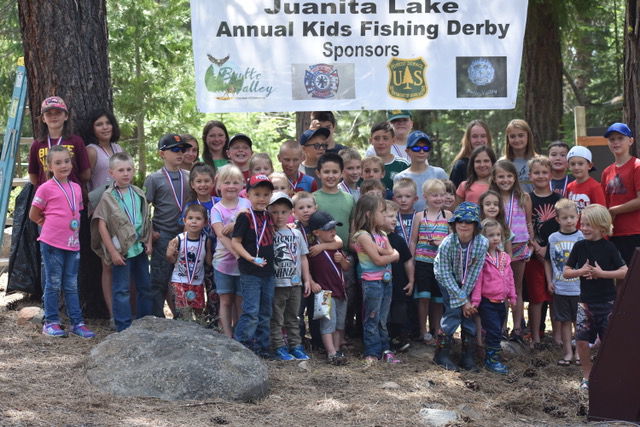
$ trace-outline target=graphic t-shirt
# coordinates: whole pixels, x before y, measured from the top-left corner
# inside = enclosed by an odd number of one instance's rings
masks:
[[[81,184],[79,176],[80,174],[91,167],[89,161],[85,145],[82,139],[76,135],[70,135],[69,137],[60,139],[60,144],[69,150],[71,157],[73,167],[68,179],[76,183]],[[46,159],[49,149],[49,141],[45,140],[41,141],[37,140],[32,143],[29,156],[28,173],[38,175],[38,185],[41,185],[49,179],[49,171]],[[51,139],[51,146],[57,145],[58,139]]]
[[[202,285],[204,277],[204,267],[206,252],[207,240],[207,236],[202,233],[199,239],[194,240],[188,239],[186,231],[178,235],[179,242],[178,249],[178,258],[174,266],[171,281],[174,283],[180,283],[194,285]]]
[[[534,234],[537,242],[542,246],[546,246],[550,235],[559,230],[559,225],[556,219],[555,203],[562,198],[556,193],[552,192],[550,195],[542,197],[536,195],[534,191],[530,193],[532,204],[532,219]]]
[[[550,189],[562,197],[566,197],[567,189],[568,184],[576,180],[572,175],[567,175],[561,179],[550,179]]]
[[[80,251],[79,233],[80,212],[83,208],[82,199],[82,193],[79,185],[69,180],[61,184],[62,190],[52,178],[38,187],[32,201],[32,205],[42,210],[45,220],[38,240],[56,248],[71,251]],[[75,209],[73,215],[68,200],[75,201]],[[78,228],[74,230],[71,229],[71,221],[77,221]]]
[[[394,232],[398,234],[405,242],[408,246],[411,236],[413,222],[415,218],[416,212],[404,213],[406,214],[399,213],[397,214],[398,218],[397,224]]]
[[[563,271],[573,247],[576,242],[584,239],[582,232],[578,230],[573,233],[566,234],[559,231],[551,234],[549,237],[549,243],[546,258],[550,263],[552,268],[552,281],[555,288],[554,293],[558,295],[572,296],[576,296],[580,295],[580,280],[578,277],[570,279],[566,279],[563,275]]]
[[[576,202],[577,207],[579,214],[587,206],[591,204],[598,204],[605,205],[606,202],[603,190],[599,183],[593,178],[589,177],[585,182],[581,183],[574,181],[567,185],[567,198],[568,198]]]
[[[606,205],[608,207],[616,206],[627,202],[637,197],[638,192],[640,192],[640,159],[632,157],[626,163],[619,167],[615,163],[607,167],[602,173],[601,186],[605,193]],[[614,236],[623,236],[640,234],[640,210],[633,211],[616,215],[613,221],[614,228],[613,233]]]
[[[301,257],[308,254],[308,250],[306,242],[300,231],[296,229],[291,229],[286,227],[277,231],[274,236],[274,268],[275,270],[274,283],[276,287],[283,287],[298,286],[302,285],[302,266]]]
[[[238,267],[238,262],[233,254],[221,242],[218,238],[213,258],[213,268],[225,274],[237,276],[240,275]],[[211,224],[220,223],[225,226],[231,223],[235,222],[237,214],[241,211],[251,209],[251,203],[246,199],[238,198],[238,202],[235,208],[228,208],[223,205],[221,201],[215,204],[211,213]]]
[[[524,158],[514,158],[512,161],[515,167],[518,174],[518,178],[520,185],[522,191],[528,193],[533,191],[533,186],[530,181],[529,176],[528,159]]]
[[[274,253],[273,242],[274,232],[272,222],[268,213],[264,211],[256,211],[251,208],[250,212],[244,212],[238,215],[234,227],[232,238],[240,237],[243,248],[253,257],[261,257],[266,261],[266,265],[260,267],[253,263],[241,257],[238,260],[239,273],[262,277],[272,276],[274,273],[273,260],[274,262]]]

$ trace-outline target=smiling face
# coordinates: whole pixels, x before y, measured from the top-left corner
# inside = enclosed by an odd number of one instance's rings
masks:
[[[578,182],[582,182],[586,181],[589,177],[589,171],[591,168],[591,163],[587,159],[578,156],[574,156],[569,159],[569,167],[573,176],[575,177]]]
[[[445,198],[444,205],[443,205],[445,209],[451,209],[455,202],[455,193],[445,192]]]
[[[253,153],[251,147],[247,142],[242,140],[239,140],[234,142],[232,146],[228,149],[227,153],[229,158],[231,162],[237,166],[242,170],[247,166],[250,159]]]
[[[185,230],[193,235],[199,234],[204,227],[206,220],[202,213],[194,210],[187,210],[184,220],[185,226]]]
[[[272,191],[270,187],[266,185],[261,185],[254,188],[250,188],[247,192],[247,199],[251,202],[253,210],[260,211],[264,211],[267,207],[269,203],[272,193]]]
[[[533,185],[535,189],[540,190],[548,190],[551,174],[551,169],[539,163],[535,163],[532,167],[529,172],[529,178]]]
[[[445,199],[445,191],[441,191],[433,191],[426,193],[424,193],[424,197],[429,208],[440,210],[443,208]]]
[[[192,139],[184,140],[187,145],[183,158],[183,166],[187,169],[191,168],[198,158],[199,154],[199,147],[197,141]]]
[[[134,168],[132,163],[128,161],[116,161],[113,166],[113,167],[109,169],[109,173],[115,183],[118,187],[125,188],[129,186],[134,175]]]
[[[335,189],[339,183],[342,176],[342,171],[339,164],[337,162],[329,161],[323,163],[320,169],[317,170],[317,174],[320,179],[322,183],[323,189],[328,190]]]
[[[309,219],[312,214],[316,212],[317,209],[315,201],[312,196],[308,198],[302,198],[297,200],[294,205],[294,215],[296,219],[300,221],[304,224],[308,224]]]
[[[191,181],[191,187],[197,195],[199,200],[203,201],[206,200],[210,200],[211,193],[213,192],[214,184],[212,177],[208,174],[204,173],[197,173]]]
[[[617,157],[626,157],[629,153],[629,149],[633,143],[634,139],[617,132],[612,132],[607,139],[609,148],[613,154]]]
[[[393,200],[399,205],[401,213],[409,213],[413,211],[413,207],[418,198],[415,191],[409,187],[400,187],[395,190],[393,196]]]
[[[386,156],[390,154],[391,146],[394,140],[393,135],[389,132],[385,130],[377,130],[371,135],[370,142],[373,146],[377,156]]]
[[[581,219],[580,229],[586,240],[596,241],[601,239],[603,235],[603,230],[593,225],[583,216]]]
[[[552,170],[555,171],[565,173],[568,166],[567,156],[568,152],[567,148],[559,146],[551,147],[548,154],[552,166]]]
[[[218,181],[218,185],[220,192],[222,198],[226,200],[235,200],[238,196],[239,192],[244,188],[243,180],[239,177],[228,177],[222,181]]]
[[[494,179],[496,184],[501,192],[511,192],[515,182],[515,175],[503,169],[499,168],[495,168],[494,175]]]
[[[292,210],[289,204],[285,202],[278,202],[268,207],[268,211],[272,218],[275,225],[277,229],[280,229],[286,227]]]
[[[492,165],[492,161],[487,152],[479,152],[474,159],[473,166],[476,174],[480,179],[484,179],[488,178],[491,174],[493,163]]]
[[[59,180],[66,180],[70,174],[72,170],[73,166],[71,160],[70,154],[66,151],[56,152],[52,153],[48,162],[48,166],[49,170],[53,173],[54,177]]]
[[[226,136],[224,132],[221,128],[213,126],[209,131],[206,136],[205,145],[212,155],[212,158],[217,159],[222,158],[226,142]]]
[[[277,157],[281,164],[284,173],[290,178],[297,178],[298,172],[299,167],[302,162],[303,152],[301,148],[294,149],[286,148],[282,148],[280,152]]]
[[[489,194],[483,199],[481,208],[485,218],[496,219],[500,212],[500,201],[498,197],[492,194]]]
[[[486,146],[488,143],[488,134],[484,127],[479,125],[474,125],[471,129],[469,135],[469,141],[471,145],[472,150],[480,146]]]
[[[521,157],[525,154],[528,142],[528,135],[526,130],[520,128],[514,127],[510,127],[507,131],[508,144],[512,148],[513,152],[516,157]]]
[[[345,162],[343,173],[343,179],[349,186],[353,186],[358,182],[362,175],[362,165],[361,160],[353,159]]]
[[[93,131],[96,138],[99,143],[107,144],[110,142],[113,135],[113,127],[110,121],[106,115],[102,115],[93,123]]]

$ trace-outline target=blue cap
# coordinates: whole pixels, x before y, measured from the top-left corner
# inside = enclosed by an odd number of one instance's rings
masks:
[[[321,127],[314,130],[315,129],[309,129],[304,132],[303,133],[300,138],[300,145],[303,146],[312,138],[316,136],[323,136],[326,138],[328,138],[330,134],[330,130],[327,128]]]
[[[611,125],[607,130],[604,135],[605,138],[608,138],[611,133],[615,132],[619,133],[628,137],[632,137],[632,133],[630,129],[626,124],[617,122]]]
[[[431,142],[430,138],[425,132],[418,130],[410,133],[407,139],[407,141],[406,148],[410,148],[416,145],[421,141],[425,141],[427,145],[431,146]]]
[[[465,201],[458,205],[454,212],[452,217],[447,221],[451,224],[458,222],[474,222],[480,224],[480,214],[479,207],[476,203],[470,202]]]

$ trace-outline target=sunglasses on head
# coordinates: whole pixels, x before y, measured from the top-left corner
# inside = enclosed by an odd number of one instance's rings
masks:
[[[411,151],[416,152],[416,153],[421,151],[428,152],[430,151],[430,147],[428,146],[414,146],[410,148]]]
[[[307,144],[304,146],[308,147],[312,147],[317,150],[324,149],[326,150],[328,148],[328,144],[322,144],[316,143],[314,144]]]
[[[174,153],[182,152],[183,154],[186,150],[186,147],[182,146],[175,146],[173,147],[164,149],[163,151],[170,151]]]

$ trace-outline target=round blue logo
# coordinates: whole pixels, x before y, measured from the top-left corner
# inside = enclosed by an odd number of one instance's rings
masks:
[[[193,291],[187,291],[185,294],[186,299],[190,301],[194,300],[196,297],[196,293]]]
[[[491,61],[485,58],[480,58],[472,61],[468,68],[468,76],[471,82],[478,86],[484,86],[492,83],[495,77],[495,69]]]

